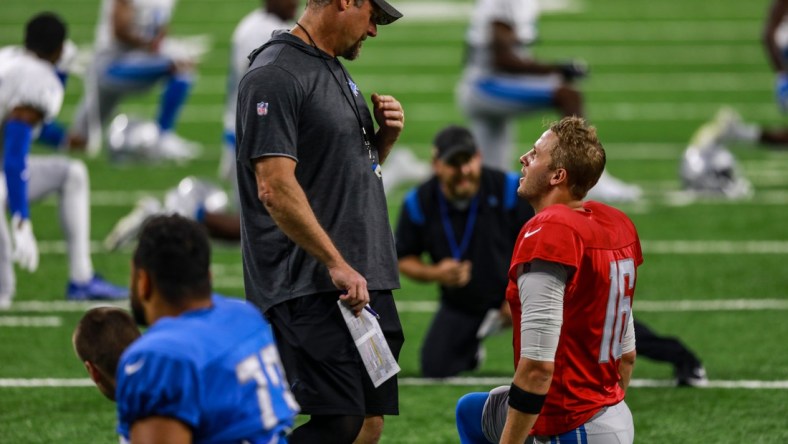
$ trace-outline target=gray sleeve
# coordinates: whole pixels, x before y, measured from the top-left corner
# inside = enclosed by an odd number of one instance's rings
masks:
[[[628,322],[627,326],[622,342],[622,353],[628,353],[636,349],[636,342],[634,330],[634,315],[630,310],[630,316],[628,316]]]
[[[521,338],[521,347],[520,356],[539,361],[554,361],[563,320],[563,300],[565,287],[568,276],[568,272],[565,266],[557,263],[540,260],[533,260],[528,271],[519,275],[518,280],[518,285],[522,310],[520,330]]]

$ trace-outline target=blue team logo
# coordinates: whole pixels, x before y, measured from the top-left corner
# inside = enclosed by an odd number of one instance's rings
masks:
[[[263,116],[267,115],[269,106],[268,102],[260,101],[262,102],[257,103],[257,113],[259,116]]]
[[[358,87],[352,80],[348,80],[348,84],[353,95],[357,97],[359,93],[359,91]]]

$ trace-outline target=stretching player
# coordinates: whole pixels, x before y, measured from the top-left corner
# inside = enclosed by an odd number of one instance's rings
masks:
[[[457,98],[459,105],[469,119],[471,130],[481,149],[484,165],[506,171],[511,170],[515,143],[515,119],[525,114],[552,109],[562,116],[584,116],[584,101],[582,93],[576,88],[576,82],[587,75],[587,68],[582,61],[549,62],[535,58],[530,47],[536,42],[539,7],[537,0],[477,0],[466,37],[466,56],[464,72],[457,89]],[[642,191],[638,186],[624,183],[604,171],[599,181],[589,193],[590,198],[605,201],[633,201],[640,198]]]
[[[105,248],[114,250],[132,241],[147,218],[156,214],[176,213],[199,222],[205,226],[212,238],[234,241],[240,241],[240,218],[237,211],[239,207],[236,174],[236,150],[235,127],[238,83],[249,65],[248,55],[268,40],[275,29],[290,29],[298,4],[298,0],[263,0],[263,5],[243,18],[233,32],[231,52],[227,82],[228,89],[225,107],[223,140],[224,148],[219,170],[221,178],[232,185],[232,201],[227,205],[227,196],[217,186],[189,177],[183,179],[176,188],[167,191],[163,202],[151,196],[142,197],[131,212],[119,220],[104,241]]]
[[[110,284],[95,274],[90,255],[89,177],[85,165],[80,161],[61,156],[29,156],[30,146],[34,136],[44,122],[51,121],[59,113],[63,98],[63,87],[55,72],[53,63],[60,58],[66,34],[66,24],[53,13],[40,13],[26,24],[24,48],[8,47],[0,49],[0,117],[3,145],[3,170],[0,188],[0,206],[8,208],[11,215],[10,233],[5,216],[0,217],[0,307],[8,308],[15,291],[15,276],[12,262],[17,262],[22,268],[34,273],[38,267],[39,253],[30,218],[29,203],[57,193],[60,209],[60,221],[66,238],[70,277],[65,296],[70,300],[126,298],[128,290]]]
[[[188,160],[199,155],[199,145],[185,140],[175,134],[174,129],[178,115],[189,94],[193,79],[194,62],[187,60],[181,60],[161,51],[176,0],[103,0],[96,34],[95,57],[86,77],[84,94],[76,113],[69,138],[71,148],[87,147],[92,154],[100,150],[102,131],[119,102],[130,95],[147,91],[160,82],[165,81],[165,88],[161,98],[157,121],[159,131],[156,153],[146,153],[163,159]]]

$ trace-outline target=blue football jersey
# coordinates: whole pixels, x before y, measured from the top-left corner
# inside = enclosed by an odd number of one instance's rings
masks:
[[[258,310],[245,302],[213,295],[213,307],[186,312],[177,317],[161,319],[125,351],[118,366],[116,395],[118,416],[118,433],[127,440],[133,422],[153,415],[175,418],[192,428],[194,443],[264,443],[275,442],[289,431],[299,408],[289,388],[270,327]]]

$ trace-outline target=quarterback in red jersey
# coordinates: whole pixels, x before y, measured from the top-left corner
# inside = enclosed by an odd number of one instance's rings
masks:
[[[631,310],[638,266],[642,263],[642,254],[635,226],[622,212],[601,203],[582,200],[601,175],[605,164],[605,154],[594,129],[581,118],[567,117],[552,125],[537,141],[532,150],[521,157],[522,173],[517,194],[532,205],[537,214],[522,229],[515,246],[509,271],[509,283],[506,296],[511,308],[515,333],[513,338],[515,371],[512,386],[495,388],[484,399],[480,436],[474,437],[474,430],[464,430],[460,412],[463,400],[458,405],[458,426],[463,442],[523,443],[530,434],[535,443],[562,442],[580,442],[592,444],[631,443],[634,438],[634,427],[630,411],[623,400],[635,360],[635,337]]]

